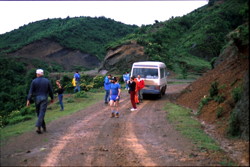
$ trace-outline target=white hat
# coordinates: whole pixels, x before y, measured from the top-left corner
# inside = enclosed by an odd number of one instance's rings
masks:
[[[43,75],[44,71],[41,69],[37,69],[36,71],[36,75],[37,74]]]

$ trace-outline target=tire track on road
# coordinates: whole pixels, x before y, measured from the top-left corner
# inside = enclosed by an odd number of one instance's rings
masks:
[[[86,142],[87,141],[94,141],[96,137],[101,132],[97,130],[99,126],[100,127],[101,127],[109,121],[109,115],[106,113],[110,113],[110,106],[106,106],[102,108],[102,110],[90,112],[90,114],[86,116],[81,120],[75,121],[77,122],[64,133],[67,134],[63,136],[58,139],[57,140],[57,144],[51,148],[51,150],[44,161],[40,166],[54,166],[59,164],[66,165],[59,161],[65,161],[65,158],[62,158],[66,155],[60,155],[64,152],[64,154],[70,154],[72,153],[66,149],[69,144],[78,143],[80,138],[84,138]],[[68,165],[76,164],[80,164],[85,166],[89,166],[93,164],[93,155],[89,154],[86,154],[84,164],[81,164],[81,162],[72,162]],[[129,98],[126,98],[121,100],[121,104],[122,104],[121,108],[128,104],[123,102]],[[88,149],[90,152],[94,150],[95,146],[90,145]],[[90,127],[87,125],[92,124],[93,126],[93,122],[97,123],[94,123],[94,127]],[[84,110],[83,110],[79,112],[84,112]],[[68,155],[66,156],[70,156],[72,155]],[[75,135],[78,134],[77,136]]]

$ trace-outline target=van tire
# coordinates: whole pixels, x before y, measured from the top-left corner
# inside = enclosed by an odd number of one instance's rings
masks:
[[[162,95],[165,95],[166,89],[167,86],[165,85],[163,89]]]

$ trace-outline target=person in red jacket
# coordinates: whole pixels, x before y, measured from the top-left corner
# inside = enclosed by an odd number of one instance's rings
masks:
[[[135,78],[133,75],[128,82],[127,82],[129,87],[129,91],[131,103],[133,108],[131,108],[131,111],[136,111],[137,109],[135,100],[136,86]]]
[[[139,74],[136,79],[137,81],[137,85],[138,83],[137,87],[137,91],[139,98],[139,102],[142,103],[143,101],[142,102],[143,96],[142,97],[143,90],[142,90],[145,86],[143,78],[142,80]]]

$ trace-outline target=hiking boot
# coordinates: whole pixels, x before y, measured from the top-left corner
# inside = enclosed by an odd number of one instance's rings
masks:
[[[47,132],[46,127],[42,127],[43,131],[46,132],[46,130]]]
[[[119,118],[119,113],[116,113],[115,117],[116,115],[116,118]]]
[[[111,118],[115,117],[115,114],[113,112],[111,115]]]
[[[38,134],[41,134],[42,132],[40,127],[38,127],[36,131]]]

